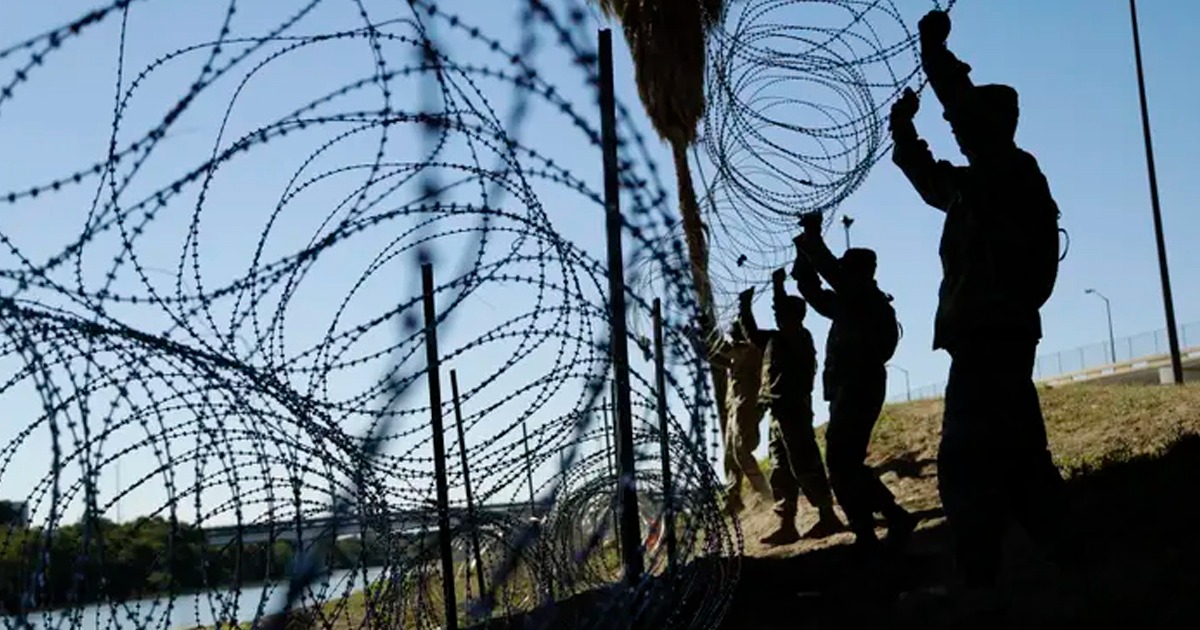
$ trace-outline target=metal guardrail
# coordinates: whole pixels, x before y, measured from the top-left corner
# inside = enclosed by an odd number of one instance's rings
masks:
[[[1040,380],[1040,382],[1055,386],[1099,378],[1126,375],[1146,370],[1169,369],[1171,365],[1171,357],[1169,353],[1163,353],[1136,358],[1132,360],[1085,369]],[[1189,348],[1181,348],[1180,352],[1182,360],[1185,364],[1195,358],[1200,358],[1200,345]]]
[[[1158,330],[1117,338],[1114,345],[1107,341],[1085,345],[1072,349],[1037,355],[1034,366],[1034,379],[1039,382],[1057,380],[1061,377],[1135,363],[1168,353],[1167,331],[1164,327]],[[899,402],[942,398],[947,382],[942,381],[910,390],[894,389],[889,395],[888,402]],[[1192,346],[1200,346],[1200,320],[1180,326],[1180,347],[1185,353],[1196,350]]]

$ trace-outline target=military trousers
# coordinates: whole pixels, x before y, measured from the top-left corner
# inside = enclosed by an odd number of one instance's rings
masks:
[[[886,514],[896,508],[894,496],[865,462],[871,437],[884,403],[886,387],[886,371],[883,364],[863,366],[838,379],[831,389],[830,418],[826,433],[826,454],[830,481],[838,502],[842,506],[852,531],[861,536],[874,538],[874,513]]]
[[[830,509],[833,505],[833,496],[821,457],[812,423],[811,405],[800,401],[776,401],[768,406],[770,415],[769,430],[769,447],[771,466],[769,481],[775,500],[774,511],[785,522],[791,522],[796,516],[798,499],[800,492],[818,509]]]
[[[727,416],[730,423],[725,432],[725,444],[726,496],[729,501],[736,504],[740,503],[743,480],[748,481],[753,489],[764,498],[771,498],[772,491],[754,455],[754,451],[759,445],[761,438],[760,425],[763,413],[756,400],[729,397],[731,408]]]
[[[1034,541],[1054,553],[1064,540],[1063,513],[1065,486],[1048,449],[1044,420],[1032,374],[1037,341],[1030,336],[992,334],[962,341],[954,346],[946,391],[942,433],[938,455],[939,491],[952,537],[956,565],[962,579],[970,586],[988,587],[994,584],[1001,564],[1003,535],[1010,519],[1021,525]]]

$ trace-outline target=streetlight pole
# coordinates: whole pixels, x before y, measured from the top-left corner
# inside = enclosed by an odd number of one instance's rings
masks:
[[[1111,363],[1116,364],[1115,341],[1113,330],[1111,311],[1111,305],[1109,299],[1099,292],[1094,289],[1086,289],[1084,294],[1096,295],[1104,301],[1106,310],[1108,329],[1110,340],[1110,351]]]
[[[906,369],[894,364],[890,363],[886,365],[902,372],[905,378],[906,400],[910,402],[912,399],[911,394],[910,377],[909,373]]]
[[[1174,382],[1179,385],[1183,385],[1183,370],[1170,283],[1159,199],[1148,112],[1137,18],[1136,0],[1130,0],[1130,10],[1140,103],[1146,152],[1148,175],[1161,281],[1165,311]]]
[[[850,228],[854,222],[853,218],[847,215],[842,215],[842,224],[844,228],[845,234],[846,250],[850,249]]]

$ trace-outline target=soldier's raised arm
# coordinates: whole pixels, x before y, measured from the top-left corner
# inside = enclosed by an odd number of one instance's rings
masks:
[[[838,258],[829,250],[822,237],[820,224],[813,220],[809,220],[804,223],[804,233],[794,240],[798,249],[810,262],[815,270],[832,288],[834,292],[845,293],[849,288]]]
[[[829,319],[837,319],[841,308],[840,296],[835,292],[836,286],[832,290],[824,288],[821,280],[822,268],[827,261],[815,259],[810,251],[810,241],[814,238],[820,242],[821,218],[820,213],[810,213],[802,218],[804,232],[793,239],[796,250],[796,258],[791,271],[791,276],[796,282],[801,295],[818,313]]]
[[[753,286],[739,294],[739,312],[738,321],[748,341],[760,349],[765,349],[770,339],[769,335],[758,328],[752,309],[752,302],[754,291]]]
[[[889,127],[894,143],[892,155],[893,162],[899,167],[926,203],[944,212],[958,199],[957,168],[945,160],[935,160],[925,141],[919,138],[913,120],[920,106],[919,97],[910,89],[906,89],[900,98],[892,105],[889,121]]]
[[[951,22],[948,14],[940,10],[933,10],[926,14],[920,21],[918,25],[922,67],[936,96],[953,119],[953,113],[961,103],[964,95],[974,86],[969,76],[971,67],[957,58],[947,47],[947,41],[951,28]]]

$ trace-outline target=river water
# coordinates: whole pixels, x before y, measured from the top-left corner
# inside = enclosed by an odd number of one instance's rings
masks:
[[[155,630],[175,630],[214,625],[218,620],[246,622],[258,617],[260,605],[264,611],[274,611],[286,594],[287,582],[242,586],[240,590],[222,589],[167,598],[136,600],[118,603],[103,603],[72,609],[63,609],[34,613],[23,623],[15,617],[0,617],[0,626],[6,629],[63,630],[117,630],[122,629]],[[363,590],[366,584],[378,579],[384,569],[371,567],[365,571],[349,570],[334,572],[310,587],[307,596],[301,601],[309,604],[337,599],[349,592]]]

